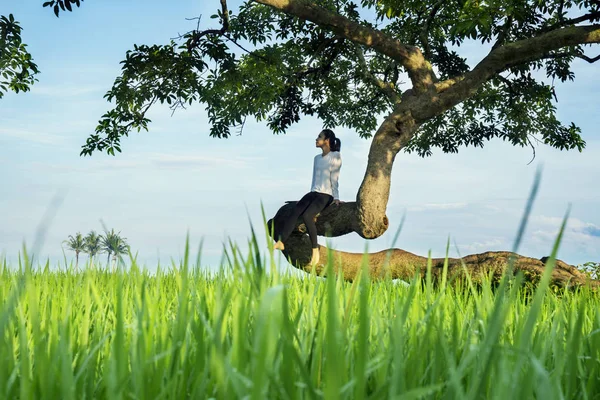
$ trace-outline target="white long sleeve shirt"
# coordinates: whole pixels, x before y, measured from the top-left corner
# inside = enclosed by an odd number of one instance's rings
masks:
[[[335,200],[339,200],[338,183],[339,176],[342,163],[340,152],[335,152],[331,151],[326,155],[318,154],[314,159],[313,176],[312,178],[311,191],[328,194],[333,196]]]

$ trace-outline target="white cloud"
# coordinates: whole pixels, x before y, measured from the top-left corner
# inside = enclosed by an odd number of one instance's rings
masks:
[[[407,209],[408,211],[417,212],[437,210],[455,210],[462,209],[467,207],[468,203],[464,202],[459,202],[455,203],[432,203],[424,204],[416,206],[409,206]]]
[[[192,167],[199,168],[211,168],[215,167],[222,168],[233,168],[238,169],[247,167],[253,162],[261,158],[250,158],[218,156],[196,155],[174,154],[154,154],[149,157],[149,160],[154,164],[162,167],[183,168],[188,168]]]
[[[135,169],[145,170],[152,167],[157,168],[188,169],[209,169],[218,168],[225,171],[251,168],[263,158],[255,157],[243,157],[227,158],[226,156],[214,155],[216,156],[204,155],[174,154],[144,153],[139,153],[135,155],[127,155],[120,157],[110,157],[86,159],[78,159],[68,164],[60,162],[51,163],[35,161],[28,163],[27,170],[62,172],[89,172],[103,170],[112,170]]]
[[[34,131],[25,129],[11,128],[0,128],[0,140],[8,138],[13,138],[35,143],[48,144],[59,144],[65,142],[65,137],[58,135],[42,131]]]
[[[494,213],[497,213],[503,211],[503,209],[502,208],[495,205],[490,204],[486,204],[483,208]]]
[[[600,226],[593,223],[583,221],[579,219],[570,217],[567,221],[565,230],[570,233],[575,232],[585,236],[600,237]],[[563,217],[556,217],[541,215],[539,216],[535,216],[531,218],[531,222],[547,228],[552,228],[551,231],[557,234],[563,221]]]
[[[137,156],[127,157],[129,158],[119,157],[101,161],[94,165],[87,167],[90,169],[98,169],[96,168],[111,170],[127,169],[131,169],[144,168],[150,165],[150,161],[141,157]]]
[[[74,166],[65,164],[51,163],[35,162],[31,162],[24,167],[24,169],[34,171],[38,171],[62,173],[69,173],[83,171],[84,169],[78,166]]]
[[[458,248],[463,256],[467,254],[498,250],[502,248],[506,247],[507,241],[503,238],[491,238],[484,241],[479,242],[479,241],[466,244],[458,244]]]
[[[587,254],[587,257],[596,257],[600,254],[597,249],[600,247],[600,228],[598,225],[575,218],[569,218],[561,241],[561,249],[565,249],[574,253]],[[549,250],[557,238],[564,218],[540,215],[531,218],[532,231],[531,238],[532,243],[538,246],[543,246]]]
[[[300,188],[297,181],[293,180],[262,178],[258,178],[254,179],[244,180],[238,184],[249,189],[256,193],[264,193],[265,195],[270,192],[282,190],[280,189],[284,188],[288,190]]]
[[[48,96],[54,98],[64,98],[77,97],[96,93],[101,95],[109,89],[106,85],[88,84],[81,85],[71,84],[62,84],[51,85],[49,84],[37,84],[32,86],[31,95],[35,95]]]

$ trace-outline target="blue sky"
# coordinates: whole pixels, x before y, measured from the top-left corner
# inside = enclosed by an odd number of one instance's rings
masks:
[[[271,217],[285,201],[299,199],[310,187],[314,140],[322,125],[316,118],[305,118],[285,135],[272,135],[265,125],[249,121],[242,135],[226,139],[212,139],[202,104],[172,115],[166,107],[152,110],[150,133],[134,134],[123,142],[123,153],[115,157],[99,154],[85,158],[79,157],[80,148],[100,117],[111,106],[102,97],[117,76],[126,51],[136,44],[162,43],[196,26],[185,18],[204,15],[205,27],[216,21],[207,19],[219,6],[218,1],[181,1],[169,8],[164,1],[89,1],[72,14],[65,13],[58,19],[38,1],[1,2],[0,14],[13,13],[24,28],[23,37],[42,72],[31,93],[6,95],[0,102],[0,252],[14,262],[23,242],[33,243],[35,230],[55,195],[65,198],[50,225],[40,255],[55,260],[62,259],[61,241],[74,232],[102,231],[101,221],[123,234],[148,268],[182,255],[187,231],[194,247],[204,238],[203,264],[218,266],[224,241],[231,239],[244,248],[250,235],[249,218],[257,225],[261,223],[260,202]],[[484,149],[465,148],[452,156],[438,151],[425,160],[413,154],[400,153],[395,161],[388,212],[392,228],[380,238],[367,242],[371,252],[388,248],[404,212],[407,218],[396,247],[422,255],[443,256],[448,235],[463,254],[493,250],[510,250],[537,167],[543,165],[543,182],[519,253],[537,258],[548,255],[569,202],[573,206],[559,258],[573,264],[600,260],[600,185],[600,140],[597,95],[600,91],[597,66],[577,62],[575,83],[557,85],[559,118],[579,125],[588,144],[583,153],[563,152],[539,145],[535,161],[528,165],[532,155],[529,148],[516,148],[497,140],[488,143]],[[340,181],[340,199],[352,202],[363,178],[370,143],[348,129],[338,128],[336,132],[342,141],[343,166]],[[355,234],[333,239],[330,243],[340,250],[362,252],[366,242]],[[479,45],[470,45],[460,51],[473,64],[488,51]]]

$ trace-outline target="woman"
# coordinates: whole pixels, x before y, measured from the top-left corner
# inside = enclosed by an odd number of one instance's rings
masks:
[[[280,238],[274,246],[275,249],[284,250],[284,244],[293,230],[299,217],[302,217],[308,232],[312,245],[311,265],[316,265],[319,261],[319,255],[317,239],[317,232],[314,217],[332,203],[338,205],[342,203],[339,199],[338,180],[342,163],[340,154],[341,142],[330,129],[323,129],[316,139],[316,146],[322,150],[322,154],[315,156],[314,161],[311,191],[307,194],[297,203],[291,216],[285,222]]]

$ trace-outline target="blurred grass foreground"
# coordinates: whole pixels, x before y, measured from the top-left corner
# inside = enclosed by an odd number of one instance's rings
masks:
[[[246,256],[233,242],[225,251],[223,266],[217,273],[200,268],[200,250],[195,262],[190,261],[189,239],[181,262],[152,273],[138,266],[132,255],[129,269],[97,265],[82,270],[51,268],[50,263],[35,268],[25,247],[16,266],[0,259],[0,399],[234,399],[420,399],[600,399],[600,302],[596,286],[587,285],[559,288],[551,286],[551,277],[566,221],[566,216],[540,280],[535,286],[524,284],[526,277],[509,264],[499,282],[491,278],[446,280],[447,259],[441,280],[432,280],[431,261],[426,275],[417,274],[407,285],[388,279],[370,280],[366,253],[358,279],[348,282],[335,273],[330,256],[325,278],[312,274],[298,275],[282,271],[274,261],[272,244],[267,255],[261,254],[254,230]],[[538,175],[521,221],[513,251],[520,245],[539,181]]]
[[[558,291],[549,290],[549,273],[535,289],[522,285],[523,275],[505,276],[498,286],[487,281],[474,286],[469,280],[442,284],[416,276],[408,286],[389,280],[370,281],[366,273],[352,283],[336,278],[329,264],[330,280],[308,274],[302,277],[280,272],[272,260],[268,263],[252,248],[245,258],[233,245],[227,255],[228,263],[219,273],[209,273],[190,262],[188,245],[181,264],[153,273],[139,269],[133,258],[130,270],[87,269],[82,272],[33,268],[25,251],[17,269],[3,261],[0,276],[0,397],[8,399],[115,399],[250,398],[255,399],[420,398],[551,399],[596,398],[600,392],[600,303],[596,291],[586,286]]]

